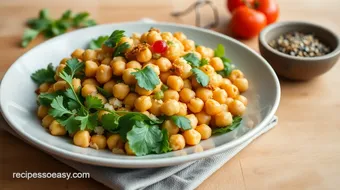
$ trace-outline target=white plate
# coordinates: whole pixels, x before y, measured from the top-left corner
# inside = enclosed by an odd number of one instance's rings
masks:
[[[210,156],[222,152],[235,146],[247,140],[263,128],[270,120],[273,116],[279,104],[280,94],[280,88],[278,78],[268,63],[259,55],[254,51],[237,41],[224,35],[208,30],[189,26],[167,23],[151,23],[132,22],[125,23],[101,25],[71,32],[47,41],[29,51],[18,59],[10,68],[5,75],[1,84],[0,99],[2,112],[5,118],[12,128],[22,137],[43,150],[58,156],[76,161],[97,165],[113,167],[134,168],[160,167],[165,166],[175,165]],[[106,150],[97,150],[90,148],[81,148],[73,145],[70,138],[63,138],[50,135],[41,125],[36,116],[36,95],[34,91],[37,87],[30,78],[31,73],[40,68],[45,68],[48,63],[52,63],[56,66],[62,58],[70,56],[74,49],[81,47],[86,48],[90,40],[100,35],[109,35],[113,30],[118,29],[125,30],[128,35],[134,32],[141,33],[148,30],[151,26],[158,28],[162,31],[171,31],[169,32],[181,31],[198,44],[214,48],[220,43],[224,45],[226,49],[226,56],[231,59],[236,66],[244,72],[249,81],[250,88],[245,94],[249,101],[248,108],[241,125],[238,129],[230,133],[218,136],[203,141],[197,146],[185,148],[184,150],[163,154],[138,157],[123,155],[116,155]]]

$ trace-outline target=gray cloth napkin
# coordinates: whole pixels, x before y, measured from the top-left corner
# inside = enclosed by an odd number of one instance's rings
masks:
[[[269,122],[265,128],[247,141],[227,151],[217,155],[181,165],[160,168],[140,169],[125,169],[104,167],[85,164],[53,156],[60,161],[82,172],[89,172],[92,178],[105,185],[113,189],[137,190],[165,190],[169,189],[180,190],[190,190],[197,187],[206,179],[256,138],[274,127],[278,123],[278,119],[275,115],[272,120]],[[7,125],[1,125],[0,127],[6,130],[15,136],[18,135]],[[1,123],[5,124],[5,120],[1,117]]]

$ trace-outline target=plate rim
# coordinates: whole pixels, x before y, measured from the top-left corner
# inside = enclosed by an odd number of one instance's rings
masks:
[[[24,130],[20,130],[20,128],[15,126],[12,116],[10,116],[7,110],[3,108],[3,98],[0,98],[0,111],[9,125],[20,137],[44,151],[56,156],[83,163],[94,165],[124,168],[141,168],[160,167],[174,165],[188,162],[214,155],[232,148],[248,140],[260,131],[270,122],[278,108],[281,96],[281,90],[279,80],[273,69],[265,59],[254,50],[233,38],[217,32],[189,25],[166,22],[155,22],[152,24],[159,25],[177,27],[186,28],[211,34],[223,38],[239,45],[251,52],[258,58],[259,58],[268,69],[274,80],[276,87],[276,96],[274,104],[271,110],[259,124],[250,131],[239,138],[217,147],[188,155],[184,155],[173,157],[146,159],[133,160],[135,159],[125,159],[106,158],[78,153],[63,149],[56,146],[50,145],[25,132]],[[19,64],[19,60],[23,58],[29,51],[35,51],[41,46],[58,40],[66,36],[80,31],[107,26],[115,27],[115,25],[131,25],[150,24],[150,22],[133,21],[131,22],[123,22],[103,24],[66,33],[48,40],[34,47],[19,57],[10,67],[6,72],[1,82],[4,84],[9,80],[8,73],[14,69],[15,65]],[[0,85],[0,97],[6,92]]]

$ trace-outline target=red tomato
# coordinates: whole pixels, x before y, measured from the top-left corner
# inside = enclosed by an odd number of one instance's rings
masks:
[[[227,0],[227,5],[228,9],[231,13],[237,8],[244,5],[248,6],[252,6],[254,1],[255,0]]]
[[[241,6],[234,10],[231,21],[230,22],[230,28],[232,32],[236,37],[247,38],[251,38],[258,35],[261,30],[267,25],[266,16],[262,13],[253,9],[249,8],[245,6]]]
[[[256,0],[254,3],[254,8],[259,11],[265,14],[267,19],[267,24],[270,24],[276,21],[279,15],[279,9],[278,4],[274,1],[276,0]]]

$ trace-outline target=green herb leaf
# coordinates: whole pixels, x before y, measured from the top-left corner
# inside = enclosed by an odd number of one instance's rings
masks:
[[[199,67],[200,65],[200,61],[198,57],[193,53],[189,53],[183,56],[183,58],[193,67]]]
[[[162,140],[161,144],[158,148],[157,147],[155,151],[157,154],[169,152],[173,149],[170,146],[168,132],[166,129],[162,129]]]
[[[154,97],[155,99],[159,100],[163,99],[164,95],[163,91],[159,90],[161,91],[155,92]]]
[[[40,69],[35,72],[31,75],[31,79],[37,84],[39,85],[46,82],[47,83],[54,83],[55,81],[54,77],[55,73],[55,71],[51,63],[47,66],[47,69]]]
[[[38,97],[38,101],[39,105],[50,106],[51,102],[52,104],[53,99],[55,99],[59,94],[55,92],[53,93],[40,93]]]
[[[89,13],[87,12],[81,12],[77,14],[76,14],[73,19],[73,23],[72,23],[74,27],[83,27],[84,25],[84,21],[85,23],[88,17],[89,17]]]
[[[102,125],[104,129],[109,131],[112,132],[117,132],[120,123],[119,122],[120,116],[112,113],[108,113],[110,114],[106,114],[102,116],[101,121]]]
[[[229,59],[222,57],[221,58],[223,62],[224,68],[222,71],[218,71],[217,73],[224,77],[228,77],[231,73],[233,69],[232,64],[231,64]]]
[[[107,46],[112,48],[116,46],[120,40],[124,35],[124,32],[126,31],[122,30],[116,30],[114,31],[113,31],[111,35],[110,34],[109,38],[103,43]]]
[[[209,76],[199,69],[198,68],[194,68],[190,71],[192,71],[198,83],[204,87],[208,85],[210,80]]]
[[[66,68],[65,66],[64,70],[67,74],[71,75],[72,79],[74,75],[78,72],[83,71],[83,70],[85,66],[83,62],[80,62],[77,58],[73,58],[66,61]]]
[[[75,110],[81,108],[81,104],[80,106],[79,103],[75,100],[70,99],[69,101],[68,99],[67,106],[69,110]]]
[[[23,47],[27,47],[30,42],[37,37],[40,32],[39,30],[31,29],[25,29],[22,39],[21,46]]]
[[[78,100],[78,96],[77,98],[76,94],[74,94],[72,89],[70,88],[66,89],[66,91],[64,93],[64,95],[72,100],[78,101],[76,100]]]
[[[70,10],[66,10],[62,15],[61,19],[64,20],[66,20],[71,19],[72,13],[72,11]]]
[[[123,55],[128,48],[130,48],[130,44],[127,42],[125,42],[121,44],[116,47],[113,53],[113,57],[122,56],[123,56]]]
[[[142,88],[146,89],[147,90],[151,90],[155,89],[155,88],[160,82],[158,77],[154,70],[149,66],[146,66],[145,68],[136,72],[130,73],[133,75],[134,75],[137,81],[138,85]]]
[[[86,103],[85,103],[87,108],[90,109],[99,109],[103,108],[104,104],[103,106],[101,99],[98,99],[100,98],[93,96],[90,95],[86,96]]]
[[[167,85],[163,84],[162,83],[161,89],[163,92],[169,89],[169,87]]]
[[[96,111],[95,113],[90,115],[88,119],[87,128],[87,129],[94,130],[96,126],[97,128],[98,124],[98,114]]]
[[[187,118],[183,116],[171,116],[170,118],[174,123],[177,127],[184,129],[182,130],[187,130],[192,129],[190,122],[191,121]]]
[[[205,65],[209,64],[208,60],[206,58],[202,58],[200,62],[200,67]]]
[[[89,48],[92,49],[97,49],[101,48],[102,44],[110,37],[108,36],[100,36],[96,39],[92,39],[89,44]]]
[[[52,101],[51,106],[52,107],[49,111],[49,115],[53,116],[54,117],[60,117],[66,114],[74,114],[71,111],[64,107],[64,105],[63,96],[58,96]]]
[[[222,44],[218,44],[217,48],[214,50],[214,56],[217,57],[224,57],[225,51],[225,49],[223,45]]]
[[[238,116],[233,118],[233,123],[231,125],[221,128],[217,128],[213,129],[212,134],[222,134],[230,132],[234,130],[241,124],[242,118]]]
[[[56,119],[61,125],[65,127],[65,129],[69,132],[67,133],[71,134],[75,132],[80,129],[79,128],[80,122],[77,120],[76,120],[74,115],[70,115],[69,117],[65,118],[58,118]]]
[[[87,115],[85,116],[76,116],[75,119],[76,120],[80,121],[80,130],[85,130],[86,127],[88,123],[89,116]]]
[[[98,86],[96,86],[97,89],[99,93],[103,95],[105,98],[109,98],[112,97],[112,93],[107,92],[107,91],[102,88]]]

